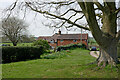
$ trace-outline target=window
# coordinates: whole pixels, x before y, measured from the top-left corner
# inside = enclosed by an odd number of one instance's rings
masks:
[[[54,43],[53,39],[52,41],[51,39],[50,43]]]
[[[60,42],[63,42],[65,40],[61,39]]]
[[[77,42],[77,40],[73,40],[73,42]]]
[[[52,49],[56,48],[52,46],[51,46]]]

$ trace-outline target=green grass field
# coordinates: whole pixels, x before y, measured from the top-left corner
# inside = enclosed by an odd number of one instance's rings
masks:
[[[69,56],[62,57],[64,58],[48,59],[41,59],[26,61],[17,62],[6,64],[2,64],[2,77],[5,78],[117,78],[118,76],[118,72],[116,71],[117,69],[113,67],[113,71],[111,73],[111,70],[109,66],[105,67],[107,68],[101,69],[96,71],[96,67],[98,67],[94,64],[95,65],[85,65],[91,62],[95,61],[95,58],[89,55],[89,51],[87,50],[77,49],[73,49],[75,50],[70,50],[70,52],[71,53],[65,54]]]

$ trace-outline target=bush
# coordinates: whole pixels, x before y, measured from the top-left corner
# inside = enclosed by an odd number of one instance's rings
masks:
[[[35,59],[40,58],[40,55],[43,54],[43,47],[3,47],[2,50],[2,63],[8,63],[12,62],[21,61]]]
[[[68,54],[71,52],[69,51],[63,51],[61,52],[57,52],[50,54],[47,53],[42,55],[41,56],[42,59],[53,59],[58,58],[62,58],[66,56],[70,56]]]
[[[33,41],[33,46],[41,46],[45,49],[43,50],[49,50],[50,48],[50,46],[46,40],[39,39],[41,40],[38,40],[34,42]]]
[[[63,46],[58,46],[56,49],[57,51],[66,50],[77,48],[86,48],[86,45],[82,44],[71,44]]]

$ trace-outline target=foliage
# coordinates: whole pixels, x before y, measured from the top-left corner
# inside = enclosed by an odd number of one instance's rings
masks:
[[[57,52],[49,54],[48,53],[41,55],[41,58],[44,59],[49,59],[62,58],[68,56],[70,55],[68,55],[70,51],[60,51],[62,52]]]
[[[100,80],[103,78],[109,80],[111,78],[117,78],[119,73],[117,72],[115,67],[114,66],[111,73],[111,67],[108,66],[102,69],[98,70],[96,70],[96,65],[85,65],[92,62],[96,60],[97,59],[89,55],[89,52],[90,51],[78,48],[77,49],[71,50],[71,53],[67,53],[70,55],[62,58],[52,59],[41,59],[26,61],[19,62],[7,64],[2,64],[2,78],[33,78],[51,78],[51,80],[54,78],[56,78],[56,80],[59,78],[71,78],[73,80],[72,78],[83,78],[87,78],[91,80],[93,79],[97,79],[98,78]]]
[[[43,54],[43,47],[2,47],[2,63],[7,63],[19,61],[28,60],[40,58],[40,55]]]
[[[98,46],[98,45],[94,38],[90,37],[88,39],[88,45],[90,46],[94,45]]]
[[[50,48],[50,46],[46,40],[39,39],[41,40],[38,40],[34,42],[33,43],[34,46],[41,46],[45,49],[43,50],[49,50]]]
[[[21,35],[20,39],[18,43],[31,43],[36,40],[36,37],[33,35]],[[2,36],[2,43],[11,43],[11,42],[8,37],[4,36]],[[17,46],[18,46],[18,45],[17,44]]]
[[[87,47],[83,44],[71,44],[63,46],[58,46],[56,49],[57,51],[66,50],[77,48],[85,48]]]
[[[20,41],[20,42],[25,43],[29,43],[35,41],[35,37],[30,36],[26,35],[22,35]]]

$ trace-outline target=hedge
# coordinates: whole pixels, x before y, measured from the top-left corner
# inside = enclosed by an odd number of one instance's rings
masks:
[[[27,60],[36,59],[40,58],[40,55],[43,54],[43,47],[3,47],[2,50],[2,63],[8,63],[12,62],[23,61]]]
[[[77,48],[85,48],[86,49],[87,48],[86,45],[82,44],[71,44],[63,46],[58,46],[56,49],[57,51],[66,50]]]

